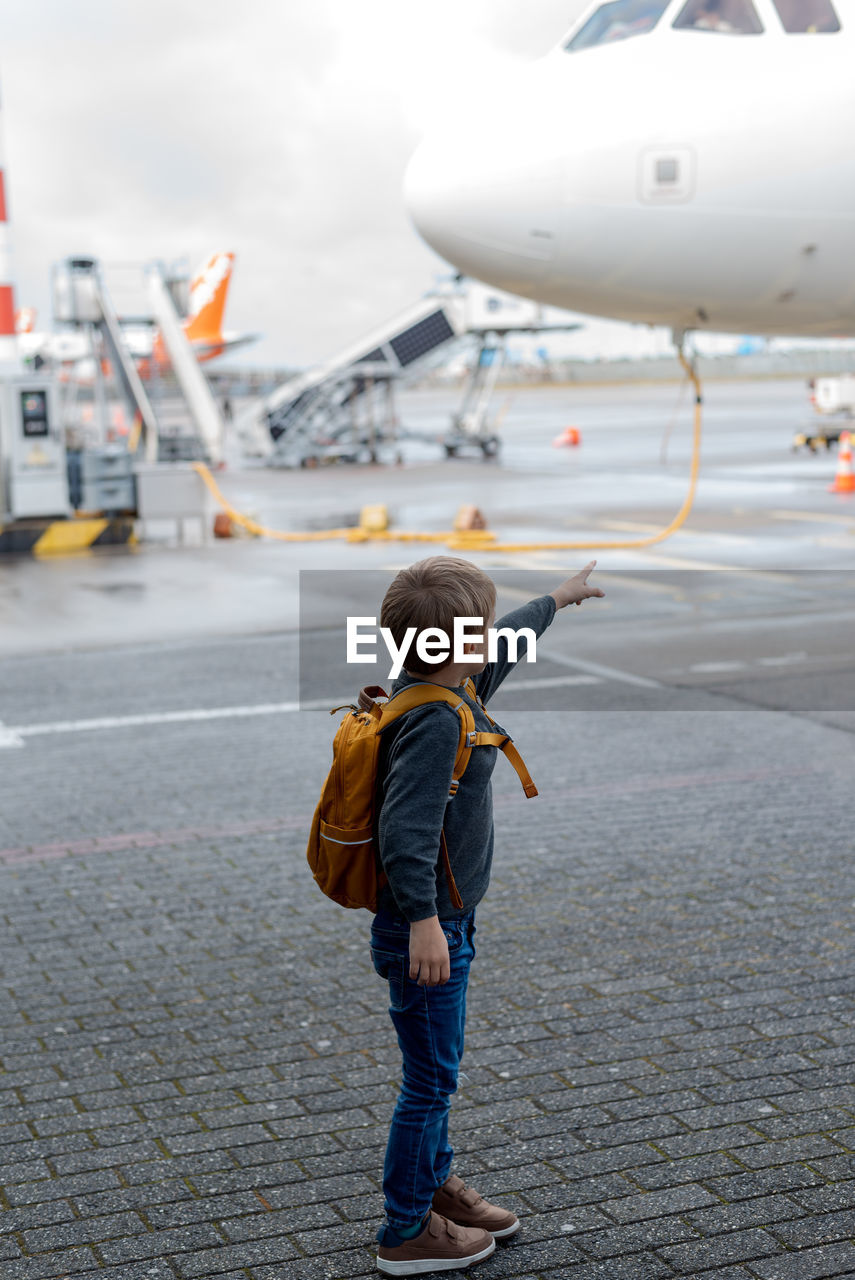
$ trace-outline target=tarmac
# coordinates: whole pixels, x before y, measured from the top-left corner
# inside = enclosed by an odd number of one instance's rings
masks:
[[[834,457],[789,454],[790,435],[805,421],[805,388],[777,383],[710,388],[704,467],[696,507],[685,529],[659,547],[598,555],[606,599],[561,612],[541,642],[536,666],[520,665],[492,706],[524,755],[541,795],[527,801],[501,760],[494,775],[497,838],[493,883],[479,910],[464,1073],[451,1115],[459,1172],[484,1194],[518,1211],[523,1229],[470,1274],[486,1280],[817,1280],[855,1276],[855,891],[852,877],[855,702],[852,561],[855,502],[828,494]],[[14,561],[2,568],[0,658],[0,1275],[3,1280],[352,1280],[373,1275],[383,1150],[400,1067],[382,986],[367,957],[368,914],[341,910],[319,894],[304,862],[307,825],[329,761],[333,722],[323,708],[341,695],[341,613],[428,547],[238,542],[181,547],[158,543],[51,562]],[[522,391],[506,414],[502,462],[438,461],[425,444],[400,468],[287,473],[227,470],[222,487],[265,519],[293,529],[389,499],[397,527],[447,527],[460,500],[477,501],[498,530],[553,536],[668,522],[685,489],[687,403],[660,459],[675,388]],[[540,551],[520,558],[476,556],[500,581],[500,610],[547,590],[590,556]],[[406,407],[437,425],[450,399],[416,392]],[[552,450],[551,439],[570,420],[584,433],[579,451]]]

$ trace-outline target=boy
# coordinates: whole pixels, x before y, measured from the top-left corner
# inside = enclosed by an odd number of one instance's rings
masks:
[[[448,1115],[464,1045],[465,1002],[470,963],[473,958],[474,912],[488,886],[493,850],[493,821],[490,777],[498,754],[496,746],[475,747],[452,802],[449,796],[460,728],[458,713],[444,701],[413,708],[383,732],[380,762],[382,785],[378,829],[381,862],[388,881],[380,893],[372,927],[371,950],[374,968],[390,984],[390,1013],[403,1056],[402,1086],[391,1124],[384,1166],[385,1225],[379,1232],[378,1270],[398,1276],[468,1267],[493,1253],[496,1239],[513,1235],[521,1225],[513,1213],[489,1204],[450,1171],[453,1153],[448,1140]],[[399,647],[408,629],[439,628],[451,637],[456,617],[479,617],[487,628],[494,626],[496,591],[491,579],[468,561],[437,555],[399,572],[386,594],[381,608],[381,626],[389,628]],[[391,696],[414,684],[427,682],[447,687],[469,703],[477,731],[496,731],[480,709],[513,668],[505,638],[499,638],[496,662],[486,664],[486,636],[463,646],[465,661],[428,664],[411,647],[404,672],[392,685]],[[605,594],[586,583],[595,561],[550,593],[504,616],[497,626],[543,634],[558,608]],[[439,848],[444,831],[458,905]],[[471,700],[461,686],[472,677],[479,701]],[[517,657],[525,653],[525,640],[521,637]]]

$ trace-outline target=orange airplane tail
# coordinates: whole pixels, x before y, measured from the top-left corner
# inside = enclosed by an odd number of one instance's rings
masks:
[[[34,307],[21,307],[15,314],[15,329],[17,333],[30,333],[34,332],[37,313]]]
[[[190,294],[190,312],[184,324],[186,338],[192,342],[215,344],[222,341],[222,323],[226,299],[235,257],[233,253],[217,252],[211,256],[191,281]]]

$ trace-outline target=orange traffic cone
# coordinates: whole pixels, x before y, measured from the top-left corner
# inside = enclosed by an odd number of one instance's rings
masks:
[[[581,442],[581,434],[578,428],[574,426],[568,426],[552,441],[553,447],[578,446]]]
[[[840,433],[838,459],[834,482],[829,488],[829,492],[855,494],[855,472],[853,472],[853,466],[850,434],[847,430]]]

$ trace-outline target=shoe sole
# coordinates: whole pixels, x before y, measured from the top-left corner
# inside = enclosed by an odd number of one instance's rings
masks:
[[[511,1236],[519,1230],[521,1225],[520,1220],[517,1219],[512,1225],[501,1230],[493,1231],[491,1233],[495,1239],[503,1239]],[[484,1228],[488,1230],[490,1228]]]
[[[476,1263],[491,1255],[496,1247],[494,1238],[488,1247],[472,1255],[460,1258],[426,1259],[397,1262],[378,1258],[377,1263],[378,1270],[387,1275],[400,1276],[418,1275],[441,1271],[459,1270]]]

